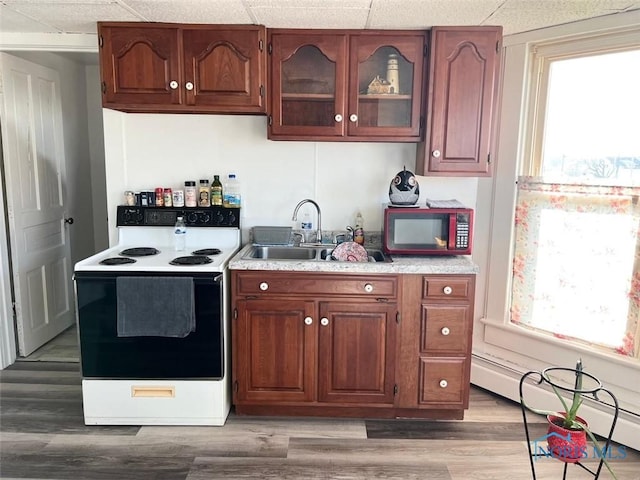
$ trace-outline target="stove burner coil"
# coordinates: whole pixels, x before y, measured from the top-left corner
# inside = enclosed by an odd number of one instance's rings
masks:
[[[217,248],[207,248],[205,249],[197,250],[191,253],[194,255],[217,255],[221,253],[221,250]]]
[[[202,265],[214,262],[213,260],[206,256],[202,255],[192,255],[190,256],[186,256],[174,258],[173,260],[169,262],[172,265]]]
[[[137,261],[136,260],[132,258],[120,257],[110,257],[112,258],[107,258],[99,262],[100,264],[105,265],[121,265],[134,263]]]
[[[135,247],[133,248],[126,249],[119,253],[126,256],[145,256],[156,255],[160,251],[152,247]]]

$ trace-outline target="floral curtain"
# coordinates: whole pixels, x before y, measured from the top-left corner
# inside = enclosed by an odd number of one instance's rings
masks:
[[[511,323],[552,334],[560,338],[582,342],[624,355],[640,358],[640,188],[548,183],[537,177],[521,177],[518,181],[518,195],[516,209],[511,314]]]

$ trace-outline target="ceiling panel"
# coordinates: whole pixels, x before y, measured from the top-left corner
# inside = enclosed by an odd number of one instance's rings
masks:
[[[0,0],[0,28],[2,32],[23,33],[53,32],[94,34],[96,21],[148,21],[190,23],[262,24],[270,28],[344,28],[425,29],[435,25],[502,25],[506,35],[623,11],[640,8],[640,0]]]
[[[428,28],[435,25],[445,26],[450,25],[483,25],[496,9],[505,3],[505,0],[431,0],[427,1],[421,0],[373,0],[369,24],[369,28]]]
[[[509,0],[489,18],[488,24],[505,25],[503,34],[510,34],[542,28],[547,26],[564,24],[588,18],[617,13],[640,7],[640,1],[634,0],[537,0],[533,9],[531,0]]]
[[[25,16],[33,18],[53,27],[57,31],[68,33],[96,33],[96,22],[100,20],[105,21],[141,21],[140,16],[135,15],[128,10],[116,3],[90,2],[75,3],[67,2],[48,3],[23,1],[14,3],[10,6]],[[9,31],[20,31],[12,27]]]
[[[244,0],[253,13],[257,22],[272,28],[365,28],[369,11],[371,0],[278,0]]]
[[[49,25],[37,21],[20,13],[4,5],[0,4],[0,31],[4,32],[43,33],[57,33],[59,30]]]
[[[265,25],[271,28],[347,28],[361,29],[365,28],[367,22],[368,10],[362,9],[335,9],[327,10],[319,8],[316,9],[312,8],[269,8],[255,7],[253,11],[258,23]]]
[[[242,0],[184,0],[180,1],[172,0],[126,0],[126,4],[142,15],[149,21],[165,22],[188,23],[251,24],[255,22],[246,9]]]

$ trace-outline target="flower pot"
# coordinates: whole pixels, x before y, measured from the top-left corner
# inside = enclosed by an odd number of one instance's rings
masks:
[[[567,463],[575,463],[588,456],[587,445],[587,436],[584,430],[567,429],[562,426],[563,418],[561,413],[558,415],[548,415],[547,418],[549,425],[547,436],[548,451],[552,454],[553,457]],[[580,417],[576,417],[576,420],[586,425],[588,424]]]

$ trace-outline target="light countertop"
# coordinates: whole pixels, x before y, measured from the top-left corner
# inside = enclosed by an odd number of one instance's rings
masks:
[[[472,261],[470,256],[417,256],[391,255],[393,262],[347,262],[316,260],[285,260],[245,259],[241,257],[251,249],[252,245],[248,244],[239,251],[230,261],[229,266],[230,270],[259,270],[336,273],[336,272],[355,273],[388,274],[475,274],[479,273],[479,267]]]

